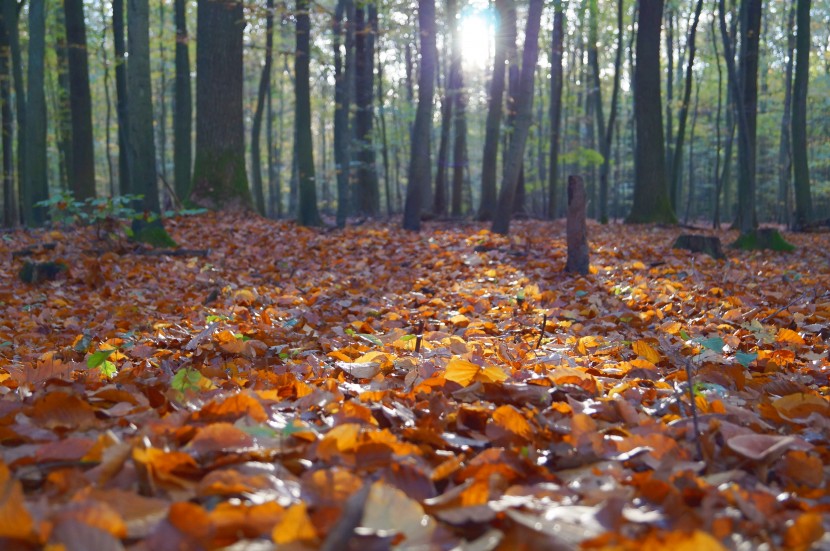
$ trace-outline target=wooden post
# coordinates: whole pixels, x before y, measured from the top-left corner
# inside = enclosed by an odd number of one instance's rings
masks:
[[[586,225],[586,198],[584,184],[582,178],[577,175],[569,175],[567,193],[568,199],[567,224],[567,242],[568,252],[566,268],[566,272],[586,275],[589,270],[589,258]]]

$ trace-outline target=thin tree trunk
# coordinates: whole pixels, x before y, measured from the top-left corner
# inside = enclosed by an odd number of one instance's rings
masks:
[[[666,158],[665,165],[668,169],[672,166],[673,160],[673,125],[674,75],[675,62],[674,57],[674,48],[675,14],[670,3],[665,10],[665,29],[666,71],[666,82],[665,89],[666,93],[665,106],[665,154]],[[669,187],[669,195],[673,211],[677,212],[678,207],[677,200],[673,190]]]
[[[778,218],[779,223],[790,224],[790,186],[792,171],[792,155],[790,138],[791,132],[792,82],[794,62],[795,40],[794,26],[795,22],[796,0],[792,0],[788,13],[786,26],[787,40],[787,60],[785,72],[784,91],[784,106],[780,126],[780,135],[778,161],[779,184],[778,197],[779,201]]]
[[[720,225],[720,210],[722,185],[723,181],[720,172],[721,150],[721,124],[723,88],[722,85],[722,69],[720,59],[717,48],[717,39],[714,18],[710,27],[710,31],[718,77],[717,106],[715,124],[715,138],[716,142],[715,155],[714,182],[713,213],[713,219],[712,223],[714,229],[719,229]]]
[[[693,72],[696,50],[696,33],[704,0],[697,0],[692,23],[687,38],[688,57],[686,69],[683,96],[678,117],[678,125],[674,150],[672,154],[672,163],[669,167],[670,178],[669,182],[671,195],[674,199],[672,203],[678,203],[681,195],[681,168],[686,126],[692,89]]]
[[[519,181],[526,142],[532,117],[535,69],[538,58],[538,37],[544,0],[530,0],[522,59],[522,67],[515,97],[515,121],[509,151],[506,162],[506,167],[495,218],[492,227],[493,233],[508,234],[511,216],[514,211],[514,200]]]
[[[419,31],[421,39],[421,58],[419,76],[419,94],[416,115],[412,130],[409,172],[402,228],[412,231],[419,231],[422,206],[428,203],[431,178],[430,136],[431,130],[435,81],[436,29],[435,7],[434,0],[419,0],[418,6]]]
[[[268,93],[271,76],[273,41],[273,22],[274,0],[266,0],[266,40],[263,65],[259,83],[256,107],[252,123],[250,144],[251,150],[251,176],[254,204],[257,211],[262,215],[266,215],[264,190],[262,174],[260,143],[263,115],[266,97]]]
[[[807,101],[809,78],[809,59],[811,42],[810,35],[810,0],[797,0],[796,20],[797,24],[796,49],[796,62],[793,87],[792,124],[793,167],[793,179],[795,195],[795,209],[794,228],[801,230],[805,229],[811,221],[812,215],[812,204],[808,158],[807,123]]]
[[[25,169],[25,150],[27,141],[26,136],[26,90],[23,76],[22,57],[19,36],[19,19],[20,5],[16,2],[7,0],[2,3],[2,7],[10,44],[12,71],[14,82],[14,90],[16,115],[17,141],[17,151],[16,160],[18,193],[22,195],[22,188],[26,180]]]
[[[433,202],[433,211],[436,216],[445,216],[447,211],[447,183],[449,151],[453,103],[451,99],[453,79],[448,65],[444,82],[444,95],[441,103],[441,126],[439,144],[437,153],[436,168]]]
[[[354,24],[353,17],[354,9],[352,0],[338,0],[333,21],[334,75],[335,80],[334,143],[335,168],[337,183],[337,199],[338,203],[336,217],[338,227],[345,227],[349,209],[349,177],[350,173],[349,116],[351,97],[350,77],[348,73],[351,69],[347,62],[344,70],[343,55],[341,41],[344,30],[343,20],[347,17],[346,33],[352,33]],[[350,48],[351,40],[346,39],[346,50]],[[346,60],[350,58],[350,53],[346,52]]]
[[[377,21],[377,11],[374,3],[362,1],[355,4],[355,107],[354,126],[356,149],[356,158],[358,162],[356,178],[357,192],[355,202],[358,213],[367,216],[376,216],[379,211],[379,188],[373,139],[374,101],[374,53],[375,37],[373,21]]]
[[[700,82],[698,82],[695,91],[695,103],[690,132],[688,163],[688,180],[687,184],[688,190],[686,208],[684,219],[684,223],[688,224],[690,215],[691,206],[694,198],[695,188],[694,182],[695,180],[694,160],[695,161],[694,151],[695,139],[695,133],[698,115],[698,111],[700,95]],[[679,148],[675,151],[681,151]]]
[[[3,210],[3,225],[10,228],[17,223],[17,210],[14,190],[13,153],[13,127],[11,103],[11,50],[4,10],[0,10],[0,119],[2,151]]]
[[[451,210],[452,217],[460,217],[462,213],[462,201],[464,178],[464,170],[467,164],[467,147],[466,138],[467,132],[466,109],[466,95],[464,91],[464,86],[462,66],[462,55],[461,51],[459,21],[454,15],[457,10],[454,6],[453,15],[451,21],[454,44],[450,62],[454,68],[450,71],[454,80],[452,84],[453,120],[455,133],[454,137]]]
[[[158,93],[157,91],[158,111],[159,117],[157,125],[159,150],[158,153],[158,162],[160,169],[160,173],[165,182],[167,181],[167,89],[165,29],[166,17],[166,1],[160,1],[158,5],[159,23],[158,34],[154,37],[158,46],[159,66]]]
[[[111,153],[112,144],[111,133],[111,125],[112,113],[110,87],[110,73],[108,56],[107,51],[106,28],[104,28],[101,42],[99,50],[104,70],[104,79],[103,79],[105,99],[105,157],[107,165],[110,191],[110,196],[114,197],[117,193],[114,170]],[[106,9],[105,2],[101,0],[99,4],[99,13],[102,21],[106,20]]]
[[[309,66],[311,51],[311,29],[309,13],[309,0],[296,0],[296,44],[295,67],[295,130],[296,134],[295,153],[297,157],[298,181],[298,204],[297,219],[300,224],[306,226],[319,226],[322,222],[318,210],[311,124],[310,87],[310,73]]]
[[[551,53],[551,81],[550,104],[550,147],[549,156],[550,160],[549,171],[547,216],[551,219],[555,218],[557,213],[558,187],[558,170],[561,135],[563,72],[562,62],[563,58],[563,36],[564,38],[562,0],[555,0],[554,7],[553,31]]]
[[[59,153],[58,159],[59,185],[60,189],[65,190],[69,189],[69,176],[71,172],[72,154],[69,94],[68,55],[65,33],[65,24],[62,6],[56,14],[58,20],[55,24],[59,27],[54,30],[55,39],[54,48],[57,70],[57,84],[55,112],[55,127],[56,141]]]
[[[189,46],[189,37],[187,28],[186,5],[186,0],[175,0],[175,21],[176,31],[174,100],[174,183],[176,193],[180,199],[188,198],[191,184],[192,150],[192,97],[190,71]]]
[[[384,185],[387,215],[392,215],[394,211],[393,207],[390,168],[389,150],[385,109],[385,99],[383,83],[384,74],[382,62],[380,55],[381,48],[379,46],[376,50],[377,78],[377,85],[376,100],[378,103],[378,120],[382,142],[381,149],[384,171]]]
[[[132,194],[134,190],[130,182],[129,157],[129,143],[128,100],[126,62],[126,35],[124,25],[124,0],[112,0],[113,24],[113,35],[115,55],[116,93],[116,110],[118,122],[119,166],[120,193],[125,194]],[[68,165],[71,168],[71,161]]]

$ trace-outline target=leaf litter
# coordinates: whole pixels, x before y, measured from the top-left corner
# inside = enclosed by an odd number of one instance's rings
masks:
[[[508,549],[805,549],[830,547],[828,353],[830,260],[826,235],[794,235],[795,253],[734,252],[724,261],[670,249],[676,229],[591,225],[592,265],[589,277],[565,276],[564,224],[520,220],[510,237],[495,236],[478,225],[430,224],[416,235],[379,223],[335,231],[306,230],[287,223],[223,214],[208,214],[166,222],[176,242],[209,248],[208,256],[139,255],[126,250],[88,250],[95,238],[85,230],[19,231],[3,235],[0,301],[0,543],[4,549]],[[14,250],[33,250],[37,260],[59,260],[69,267],[53,281],[32,285],[17,281]]]

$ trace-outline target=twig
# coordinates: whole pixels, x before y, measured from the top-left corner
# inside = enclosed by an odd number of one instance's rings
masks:
[[[418,325],[416,329],[416,339],[414,352],[417,354],[420,352],[421,342],[422,342],[423,332],[425,324],[424,320],[421,320]]]
[[[686,372],[689,398],[693,424],[693,428],[695,435],[695,443],[697,455],[697,460],[703,460],[703,452],[700,437],[701,434],[697,409],[694,393],[693,372],[693,367],[690,360],[680,353],[665,336],[661,335],[658,339],[663,350],[669,356],[673,363],[679,363],[683,365]]]
[[[542,340],[545,334],[546,325],[547,319],[547,313],[543,314],[543,321],[541,325],[539,338],[536,344],[535,349],[537,349],[541,346]]]

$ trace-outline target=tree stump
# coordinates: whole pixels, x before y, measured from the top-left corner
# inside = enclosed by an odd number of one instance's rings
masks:
[[[566,272],[586,275],[589,270],[589,257],[586,224],[586,195],[582,178],[577,175],[570,175],[568,179],[568,186],[567,190],[568,200],[567,223],[566,229],[567,235],[567,255]]]
[[[785,240],[778,230],[771,228],[759,228],[748,233],[741,235],[730,247],[745,250],[763,250],[782,251],[787,252],[795,250],[794,246]]]
[[[672,247],[674,249],[684,249],[693,252],[697,252],[704,253],[716,259],[721,259],[725,258],[719,237],[690,234],[683,234],[677,238]]]

